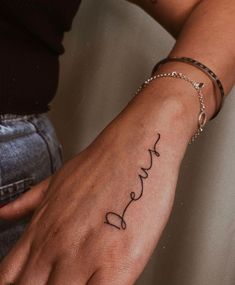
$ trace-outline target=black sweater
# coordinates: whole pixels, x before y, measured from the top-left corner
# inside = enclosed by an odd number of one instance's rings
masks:
[[[59,56],[65,51],[62,42],[64,32],[71,30],[72,21],[79,7],[81,0],[0,0],[0,114],[6,113],[25,114],[45,112],[49,109],[48,105],[54,96],[58,87],[59,65]]]

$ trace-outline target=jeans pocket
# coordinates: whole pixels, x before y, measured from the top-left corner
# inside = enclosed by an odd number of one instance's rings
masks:
[[[33,178],[31,177],[23,179],[6,185],[0,186],[0,206],[3,205],[4,205],[14,200],[22,194],[30,189],[33,183]]]

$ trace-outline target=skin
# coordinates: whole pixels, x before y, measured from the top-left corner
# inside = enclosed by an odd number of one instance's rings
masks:
[[[137,279],[150,257],[166,224],[172,207],[180,165],[185,153],[190,138],[196,130],[199,107],[198,99],[193,88],[184,81],[168,78],[155,81],[131,101],[123,111],[86,149],[64,165],[60,171],[41,183],[12,203],[0,209],[0,218],[13,220],[33,212],[32,220],[25,233],[10,253],[0,265],[0,285],[5,285],[12,282],[18,285],[66,284],[111,285],[131,285]],[[234,84],[235,58],[235,21],[233,16],[235,12],[235,2],[214,0],[196,1],[134,1],[148,12],[178,39],[170,55],[190,56],[204,63],[216,72],[223,82],[226,92],[229,92]],[[142,198],[128,209],[126,216],[128,227],[124,232],[104,223],[105,214],[110,211],[121,212],[128,201],[129,194],[133,189],[138,192],[139,182],[138,177],[141,167],[147,167],[149,163],[148,149],[154,145],[158,132],[162,136],[157,149],[161,156],[155,159],[146,182]],[[161,68],[161,72],[179,70],[197,81],[206,82],[204,93],[209,119],[217,108],[219,97],[208,77],[192,66],[180,63],[170,63]]]

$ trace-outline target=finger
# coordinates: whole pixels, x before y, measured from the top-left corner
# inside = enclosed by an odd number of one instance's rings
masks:
[[[27,262],[25,262],[24,266],[25,267],[21,270],[20,275],[17,276],[16,280],[14,280],[17,285],[26,285],[24,284],[31,285],[43,285],[47,284],[47,281],[52,269],[52,262],[50,262],[50,260],[43,257],[34,250],[35,251],[31,251],[29,256],[28,257]]]
[[[55,264],[47,283],[45,284],[50,285],[85,285],[86,283],[87,278],[88,274],[88,268],[81,264],[79,264],[75,261],[71,262],[61,261],[63,262],[58,262]]]
[[[31,243],[28,237],[26,236],[22,236],[10,252],[3,260],[0,265],[0,285],[4,285],[9,283],[13,283],[20,274],[26,262],[30,252]]]
[[[97,270],[89,279],[85,284],[88,285],[111,285],[109,284],[116,285],[130,285],[134,284],[136,280],[136,276],[135,275],[130,273],[130,272],[125,271],[111,270],[105,270],[99,269],[101,270]]]
[[[51,180],[51,177],[48,178],[37,185],[33,187],[14,201],[9,203],[0,209],[0,217],[1,219],[10,220],[16,220],[26,216],[33,212],[38,206],[42,200]]]

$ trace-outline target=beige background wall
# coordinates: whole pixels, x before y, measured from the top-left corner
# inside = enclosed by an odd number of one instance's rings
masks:
[[[83,0],[81,8],[74,21],[72,32],[66,35],[64,42],[66,50],[65,54],[61,59],[60,85],[51,115],[65,150],[65,157],[69,158],[86,146],[127,103],[136,89],[149,74],[154,63],[159,59],[167,55],[174,41],[155,21],[137,7],[121,0],[104,0],[100,1],[88,0]],[[208,126],[207,130],[197,142],[189,148],[183,164],[178,186],[174,209],[167,227],[161,240],[149,264],[137,284],[146,285],[235,285],[235,132],[235,94],[231,94],[221,115]]]

